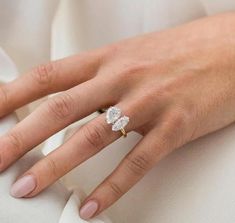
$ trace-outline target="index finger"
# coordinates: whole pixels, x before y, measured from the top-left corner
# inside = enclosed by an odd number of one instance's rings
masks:
[[[104,91],[103,83],[104,85],[106,83],[101,79],[95,78],[93,79],[66,91],[52,98],[45,102],[32,113],[1,138],[0,143],[0,171],[6,169],[8,166],[34,147],[55,133],[73,122],[86,116],[97,110],[99,108],[106,107],[113,99],[112,90],[112,86],[106,86]]]
[[[26,104],[51,93],[66,90],[72,87],[90,79],[95,76],[99,65],[99,58],[101,54],[98,50],[93,52],[88,52],[77,55],[72,56],[62,59],[50,62],[40,65],[23,75],[9,83],[0,86],[0,117]]]

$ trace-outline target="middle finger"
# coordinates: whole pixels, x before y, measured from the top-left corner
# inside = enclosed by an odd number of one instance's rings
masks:
[[[111,92],[113,88],[109,85],[105,84],[106,82],[100,78],[95,78],[63,92],[40,105],[36,110],[18,124],[0,139],[0,171],[5,169],[23,155],[58,131],[75,121],[88,115],[100,108],[105,107],[109,104],[115,102],[115,97]]]
[[[30,197],[34,196],[53,183],[58,179],[63,176],[71,170],[103,149],[108,145],[117,139],[122,135],[120,131],[116,132],[111,130],[111,126],[105,122],[105,114],[102,114],[89,122],[83,126],[66,141],[66,142],[49,154],[43,159],[38,162],[31,168],[21,176],[18,179],[13,186],[11,190],[11,194],[15,197]],[[117,105],[117,107],[124,108],[124,114],[130,115],[134,119],[136,119],[136,110],[128,109],[125,105],[126,103],[122,102]],[[135,122],[131,121],[125,128],[126,132],[129,132],[136,128],[140,123],[139,121]]]

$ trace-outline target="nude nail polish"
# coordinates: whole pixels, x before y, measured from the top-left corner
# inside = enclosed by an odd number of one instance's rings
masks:
[[[20,198],[25,196],[34,190],[36,186],[36,180],[34,176],[32,175],[26,175],[19,179],[12,185],[10,193],[11,195],[12,196],[16,198]]]
[[[95,201],[91,200],[89,201],[81,208],[79,214],[80,212],[80,217],[86,220],[87,219],[91,218],[95,213],[98,209],[98,203]]]

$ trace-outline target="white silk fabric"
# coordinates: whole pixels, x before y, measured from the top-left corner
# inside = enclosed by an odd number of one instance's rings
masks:
[[[46,0],[35,1],[27,0],[2,0],[0,4],[0,45],[11,58],[21,74],[34,66],[52,59],[57,59],[87,50],[105,45],[118,40],[151,31],[157,31],[167,28],[173,27],[198,18],[224,12],[235,10],[235,0],[229,0],[147,0],[143,1],[135,0]],[[135,186],[117,202],[104,213],[105,219],[100,221],[106,222],[110,221],[107,216],[115,223],[199,223],[234,223],[235,219],[234,210],[235,194],[234,190],[235,186],[235,154],[234,145],[235,126],[232,125],[224,129],[194,141],[175,152],[159,163]],[[45,194],[46,198],[57,211],[48,213],[47,217],[58,223],[72,222],[82,222],[76,211],[76,207],[79,203],[83,193],[88,194],[114,169],[125,155],[141,138],[138,134],[130,133],[126,139],[122,138],[110,145],[97,155],[88,160],[62,179],[63,184],[67,187],[77,186],[82,193],[75,192],[71,195],[66,194],[61,196],[60,192],[55,191],[53,196]],[[73,125],[50,138],[46,143],[43,149],[45,154],[54,149],[62,143]],[[9,223],[17,222],[3,211],[11,204],[10,198],[4,199],[4,205],[0,205],[0,221]],[[1,174],[0,180],[5,186],[4,192],[0,191],[0,196],[8,190],[9,182],[14,179],[6,174],[4,182]],[[17,207],[21,210],[23,222],[27,222],[24,217],[30,210],[25,211],[23,202]],[[9,81],[11,72],[1,72],[1,81]],[[76,126],[84,124],[97,114],[92,115],[78,122]],[[18,167],[11,173],[15,176],[23,171]],[[42,206],[37,206],[43,210]]]

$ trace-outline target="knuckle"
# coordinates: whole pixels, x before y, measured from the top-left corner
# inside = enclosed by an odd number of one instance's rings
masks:
[[[10,143],[11,149],[11,150],[16,157],[20,156],[24,154],[23,147],[24,147],[22,138],[18,132],[11,130],[13,131],[8,132],[6,135],[6,136],[8,140],[6,140]]]
[[[123,85],[133,84],[133,80],[134,81],[141,79],[142,76],[147,73],[152,65],[151,62],[143,62],[139,63],[135,62],[132,62],[128,64],[124,64],[120,65],[120,67],[117,71],[113,71],[116,73],[114,73],[113,82],[114,80],[116,84],[119,83],[122,85],[125,84]]]
[[[109,62],[110,61],[119,53],[120,49],[120,45],[115,43],[111,44],[110,44],[106,46],[102,49],[104,49],[104,58],[105,62]]]
[[[48,174],[55,178],[56,178],[60,177],[59,170],[56,163],[53,159],[48,156],[44,158],[44,160],[40,161],[44,163],[43,164],[45,168],[46,169]]]
[[[32,73],[32,78],[40,85],[47,86],[45,87],[49,87],[52,81],[52,79],[55,73],[56,73],[55,62],[48,62],[50,63],[42,64],[33,69],[31,75]]]
[[[133,173],[137,175],[144,175],[144,174],[149,168],[151,163],[150,161],[149,154],[148,156],[146,152],[141,152],[141,153],[134,155],[128,155],[126,158],[127,164],[127,168]]]
[[[99,150],[104,144],[104,137],[102,136],[105,136],[107,130],[106,129],[103,123],[98,122],[98,123],[84,125],[83,128],[83,134],[86,142],[92,149]]]
[[[118,44],[114,43],[112,44],[110,44],[105,47],[106,50],[108,54],[108,56],[113,55],[117,52],[119,51],[120,47]]]
[[[145,70],[146,71],[149,68],[150,64],[146,62],[146,63],[144,62],[140,63],[136,62],[132,62],[132,63],[125,65],[122,69],[120,73],[121,73],[120,76],[128,78],[126,77],[132,77],[134,75],[143,74]]]
[[[173,112],[172,111],[168,118],[169,120],[169,126],[170,130],[176,130],[180,128],[184,127],[187,121],[187,114],[184,110],[184,109],[179,108],[175,108]]]
[[[106,183],[112,194],[114,194],[115,197],[121,197],[124,193],[124,192],[118,184],[113,181],[112,181],[108,179],[106,182]]]
[[[75,107],[74,106],[74,101],[71,95],[67,93],[63,92],[65,93],[62,93],[49,100],[48,101],[48,107],[49,111],[56,120],[62,121],[65,119],[66,119],[74,114]]]
[[[182,145],[187,141],[187,137],[189,133],[190,135],[191,130],[187,127],[191,127],[188,125],[189,121],[190,115],[185,109],[178,108],[174,106],[174,110],[170,112],[171,113],[166,115],[167,120],[163,122],[162,136],[161,137],[162,144],[164,144],[163,148],[170,151]]]

